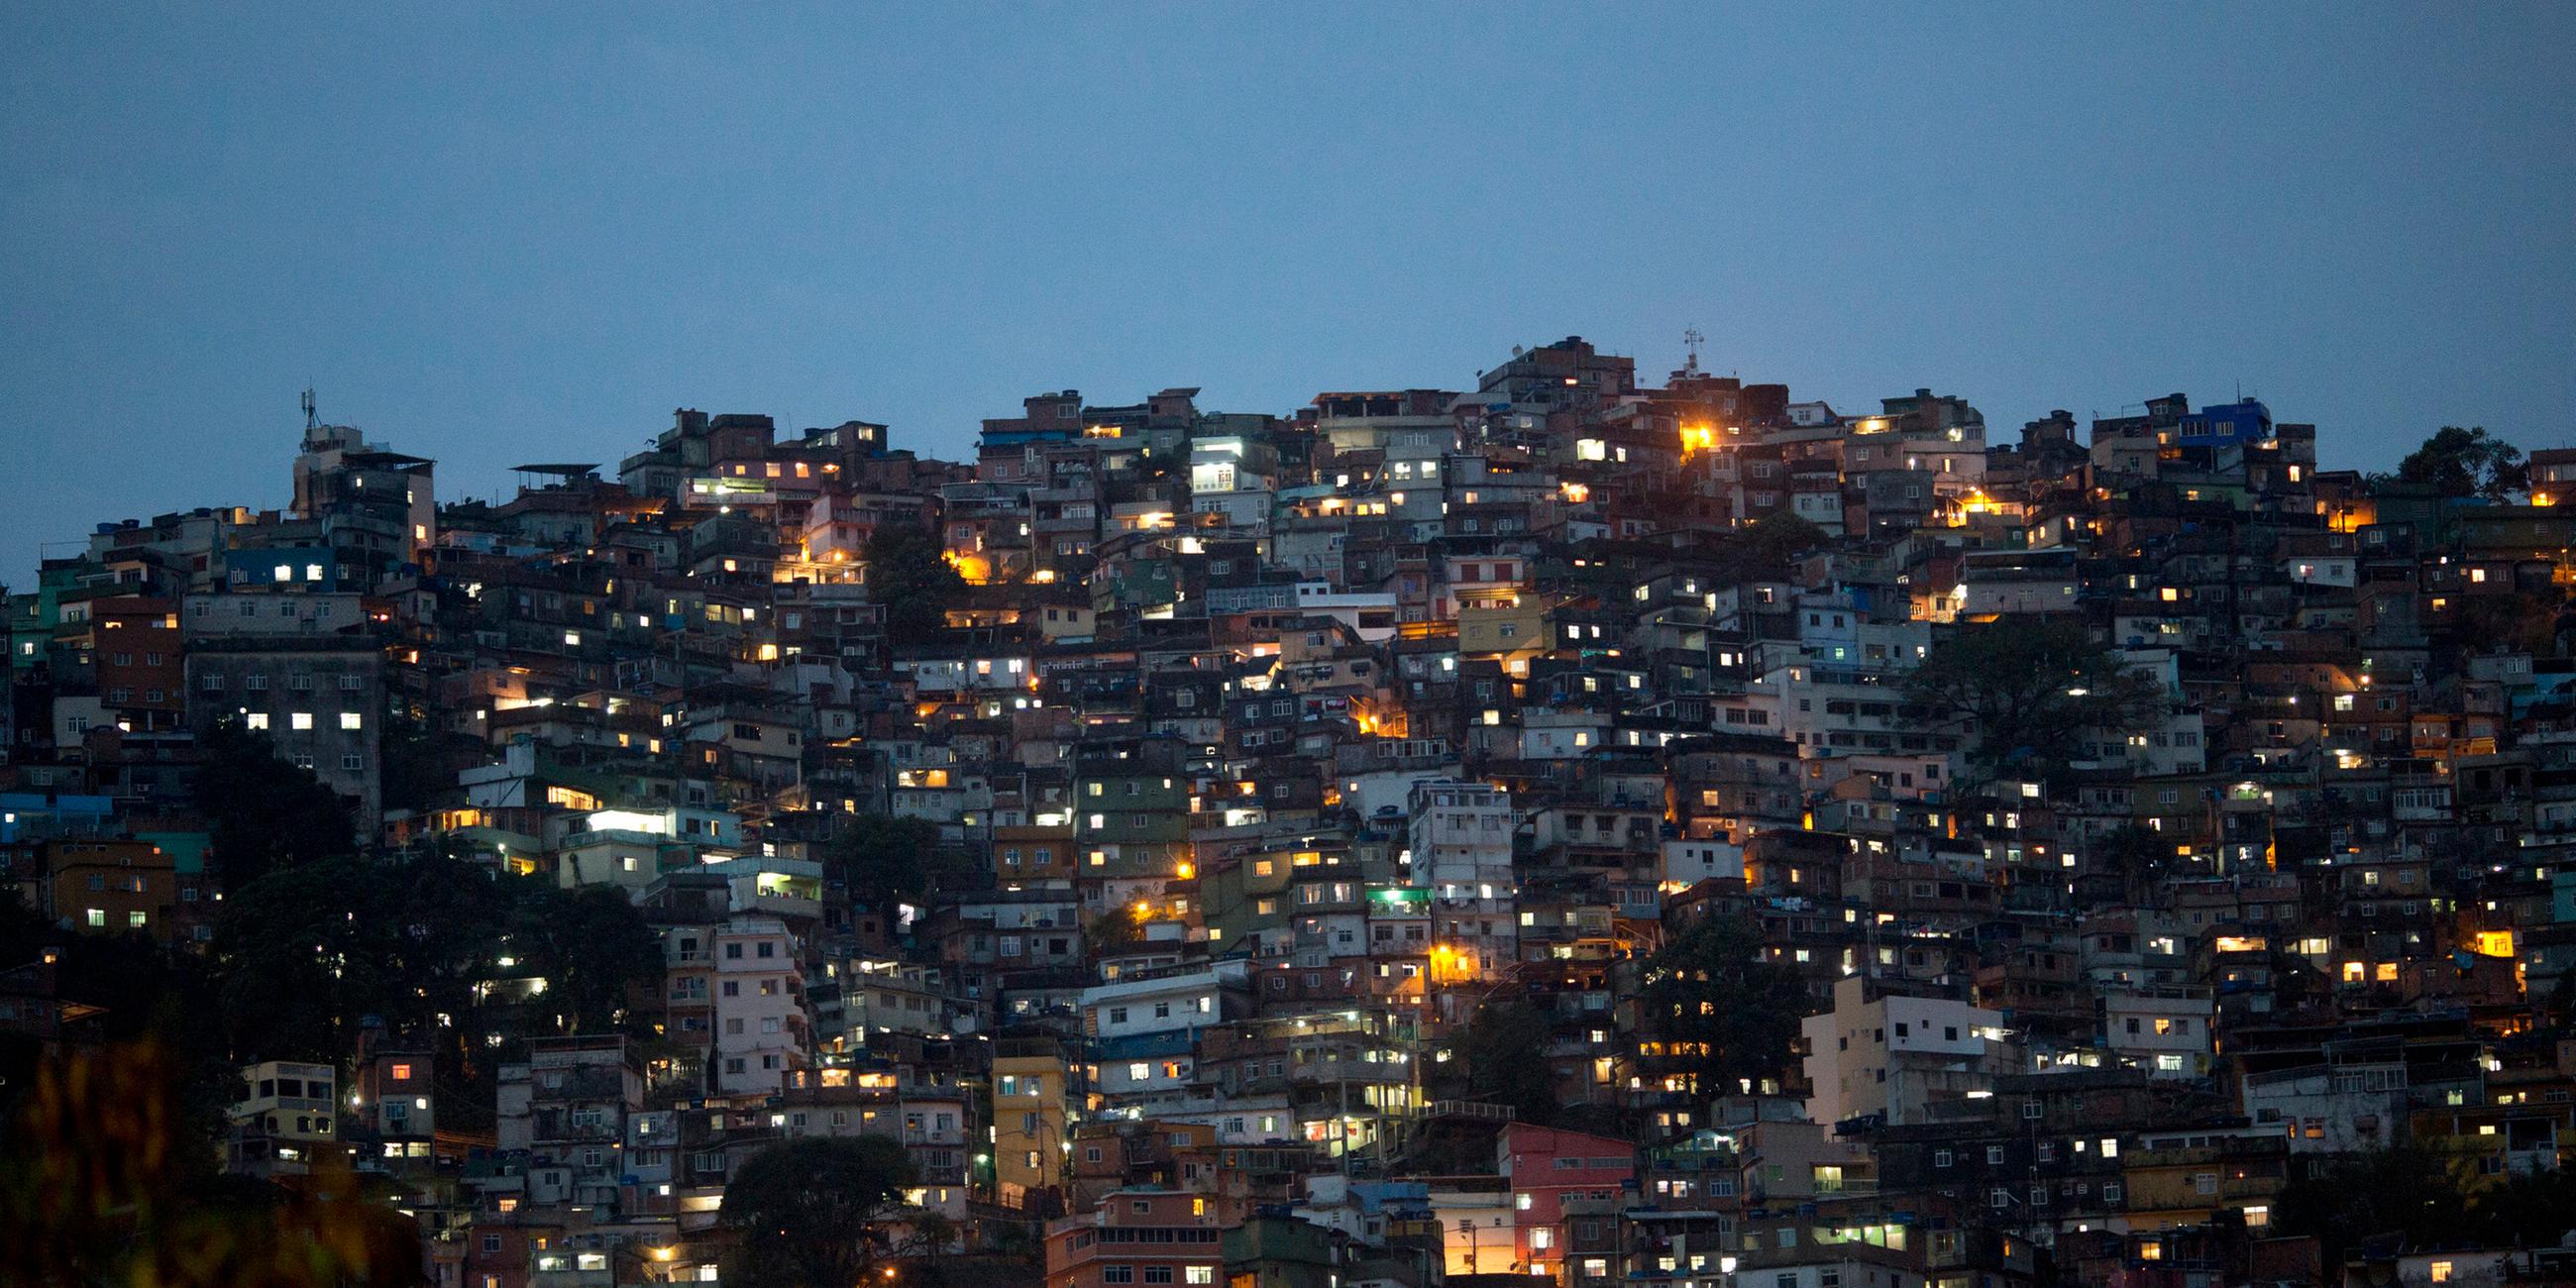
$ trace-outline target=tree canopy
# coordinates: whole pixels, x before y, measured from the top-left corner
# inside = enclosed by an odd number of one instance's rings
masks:
[[[838,829],[824,856],[827,869],[859,902],[886,911],[899,901],[924,899],[938,883],[964,877],[967,870],[952,863],[940,843],[939,826],[924,819],[873,813],[851,816]]]
[[[264,735],[226,720],[204,735],[205,762],[194,785],[195,805],[208,816],[213,854],[220,864],[226,892],[238,891],[272,869],[347,854],[354,849],[354,819],[347,803],[310,772],[278,756],[272,742]]]
[[[2074,759],[2077,739],[2089,729],[2124,729],[2153,715],[2166,696],[2160,684],[2094,641],[2080,623],[2015,621],[1967,623],[1936,642],[1925,659],[1907,676],[1902,690],[1906,710],[1921,728],[1974,735],[1970,764],[1989,780],[2008,764],[2028,763],[2037,778]]]
[[[1462,1034],[1458,1052],[1464,1071],[1469,1098],[1512,1106],[1518,1121],[1545,1124],[1554,1121],[1559,1107],[1556,1085],[1545,1053],[1552,1036],[1544,1015],[1523,1001],[1509,1000],[1489,1003],[1477,1009]]]
[[[1776,576],[1786,572],[1796,557],[1832,543],[1830,534],[1820,525],[1787,511],[1779,511],[1765,516],[1746,529],[1730,535],[1733,546],[1743,554],[1750,566],[1748,571],[1761,575]]]
[[[911,1159],[899,1142],[887,1136],[809,1137],[787,1140],[755,1153],[727,1183],[718,1222],[729,1237],[721,1268],[723,1282],[740,1288],[805,1288],[810,1285],[855,1285],[868,1279],[870,1270],[893,1251],[888,1225],[916,1174]]]
[[[385,860],[334,858],[286,867],[262,877],[225,902],[215,935],[216,960],[223,977],[222,1003],[238,1054],[246,1058],[327,1058],[348,1048],[357,1025],[374,1016],[394,1032],[441,1032],[460,1042],[468,1025],[438,1024],[492,1009],[474,986],[495,974],[495,950],[508,951],[548,984],[518,1028],[551,1033],[612,1030],[634,982],[659,977],[659,941],[621,892],[602,888],[563,890],[543,879],[500,876],[444,855]],[[305,1004],[278,1008],[274,999],[292,996]]]
[[[1783,1072],[1791,1056],[1800,1018],[1811,1008],[1803,983],[1793,970],[1762,958],[1760,930],[1747,918],[1712,916],[1672,938],[1645,963],[1640,1015],[1651,1022],[1681,1057],[1701,1094],[1736,1094],[1748,1081],[1757,1086]]]
[[[965,589],[964,579],[945,557],[944,549],[936,534],[926,529],[889,525],[873,529],[861,554],[870,602],[884,607],[886,636],[894,643],[912,643],[936,637],[944,627],[946,610],[960,599]]]
[[[2472,1186],[2458,1163],[2426,1148],[2403,1146],[2336,1157],[2284,1189],[2275,1206],[2275,1222],[2282,1234],[2316,1236],[2328,1266],[2340,1265],[2350,1245],[2380,1236],[2396,1236],[2411,1248],[2454,1246],[2543,1247],[2557,1244],[2576,1213],[2576,1176],[2560,1170],[2518,1176]]]
[[[2395,476],[2397,482],[2430,487],[2445,496],[2480,498],[2496,502],[2527,488],[2528,472],[2521,449],[2479,427],[2443,426],[2401,462]]]
[[[658,977],[663,967],[661,940],[623,890],[603,885],[568,889],[542,884],[518,894],[510,944],[549,984],[543,1000],[558,1033],[605,1033],[623,1027],[630,988],[637,981]]]

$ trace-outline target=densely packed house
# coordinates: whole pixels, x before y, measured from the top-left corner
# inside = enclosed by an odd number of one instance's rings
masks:
[[[1514,353],[1465,388],[1324,392],[1288,416],[1207,411],[1189,387],[1105,407],[1064,389],[985,422],[968,461],[923,458],[868,421],[808,430],[690,410],[620,463],[525,463],[507,500],[440,502],[430,462],[321,423],[304,434],[287,511],[216,508],[108,524],[9,599],[0,850],[21,899],[61,927],[213,952],[233,885],[192,784],[215,730],[249,735],[344,800],[370,858],[442,852],[500,879],[614,892],[648,925],[659,954],[606,1026],[568,1032],[533,961],[503,944],[478,959],[474,997],[514,1003],[471,1071],[437,1030],[375,1022],[320,1059],[245,1050],[225,1165],[284,1179],[349,1159],[415,1218],[442,1288],[561,1288],[719,1280],[727,1178],[782,1138],[882,1135],[915,1165],[892,1241],[927,1257],[1007,1250],[1057,1285],[1560,1283],[1784,1288],[2306,1282],[2344,1272],[2286,1227],[2281,1197],[2335,1159],[2408,1148],[2449,1158],[2471,1190],[2558,1168],[2575,1125],[2576,860],[2571,451],[2537,451],[2510,485],[2320,469],[2316,427],[2172,394],[2085,427],[2060,410],[1997,442],[1968,401],[1922,388],[1856,414],[1698,368],[1641,385],[1633,362],[1575,338]],[[2345,1250],[2369,1282],[2552,1282],[2553,1251],[2405,1246]],[[77,1044],[46,961],[0,961],[0,1027]]]

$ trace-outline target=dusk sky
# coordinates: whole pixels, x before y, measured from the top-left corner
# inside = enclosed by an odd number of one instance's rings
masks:
[[[1707,365],[1851,409],[1924,385],[1972,399],[2000,439],[2053,406],[2089,416],[2179,388],[2199,402],[2256,393],[2283,419],[2319,423],[2328,466],[2383,467],[2441,423],[2482,424],[2529,448],[2576,442],[2576,87],[2576,5],[1902,6],[1153,6],[121,6],[17,2],[0,9],[0,466],[0,582],[27,584],[42,542],[78,540],[95,520],[216,504],[283,505],[308,381],[326,417],[440,462],[441,497],[495,494],[522,460],[619,460],[682,407],[775,414],[785,426],[888,421],[896,445],[953,458],[1027,393],[1076,386],[1100,403],[1199,385],[1202,408],[1288,413],[1322,389],[1465,386],[1520,345],[1581,333],[1659,381],[1696,325]]]

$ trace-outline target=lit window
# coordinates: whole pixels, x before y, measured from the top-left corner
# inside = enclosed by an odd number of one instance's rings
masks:
[[[362,714],[355,712],[342,712],[339,717],[339,727],[344,730],[357,730],[362,728]]]
[[[291,728],[301,731],[311,730],[314,726],[312,713],[306,712],[296,712],[291,715]]]

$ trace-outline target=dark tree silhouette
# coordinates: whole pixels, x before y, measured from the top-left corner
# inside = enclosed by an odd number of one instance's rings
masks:
[[[357,1019],[394,1000],[389,957],[391,928],[385,923],[371,865],[355,858],[329,858],[284,867],[254,880],[227,899],[216,927],[215,956],[222,979],[222,1000],[237,1054],[247,1058],[334,1060],[350,1047]]]
[[[1464,1067],[1469,1098],[1513,1107],[1517,1120],[1544,1125],[1554,1121],[1559,1107],[1557,1088],[1545,1051],[1553,1036],[1543,1013],[1517,999],[1491,1002],[1479,1008],[1462,1034],[1458,1054]]]
[[[1906,713],[1920,728],[1974,737],[1969,761],[1987,782],[2006,764],[2030,761],[2037,777],[2070,760],[2076,739],[2089,729],[2124,729],[2154,714],[2167,695],[2152,677],[2125,666],[2119,657],[2093,641],[2080,623],[2012,621],[1967,623],[1934,644],[1926,658],[1907,677],[1902,689]]]
[[[565,890],[546,883],[519,891],[510,941],[548,982],[548,991],[539,1001],[556,1017],[555,1030],[564,1033],[602,1033],[616,1030],[622,1023],[630,990],[638,983],[658,980],[664,967],[660,940],[621,889],[596,886]]]
[[[1786,511],[1765,516],[1740,533],[1727,534],[1727,540],[1746,558],[1748,575],[1773,577],[1785,574],[1795,557],[1832,544],[1830,534],[1818,524]]]
[[[922,819],[870,813],[851,817],[839,828],[825,855],[827,868],[859,902],[885,910],[898,900],[923,898],[941,878],[962,876],[963,872],[949,866],[941,848],[938,825]]]
[[[238,891],[273,869],[352,852],[355,824],[347,803],[311,773],[279,757],[268,737],[227,720],[203,736],[204,761],[194,785],[195,804],[208,817],[212,848],[227,893]]]
[[[1759,929],[1742,917],[1712,917],[1680,933],[1646,962],[1639,1012],[1679,1054],[1702,1095],[1738,1093],[1747,1079],[1756,1084],[1779,1075],[1788,1063],[1801,1017],[1809,1010],[1804,984],[1792,969],[1762,959]]]
[[[789,1140],[755,1153],[727,1183],[718,1222],[729,1238],[720,1269],[725,1283],[743,1288],[804,1288],[809,1285],[855,1285],[869,1280],[871,1270],[893,1251],[889,1224],[916,1172],[902,1144],[887,1136],[868,1135],[855,1137],[812,1137]]]
[[[2443,426],[2401,462],[2395,476],[2397,482],[2430,487],[2446,497],[2474,497],[2497,502],[2525,489],[2529,480],[2522,450],[2480,427]]]
[[[960,599],[966,587],[962,576],[947,561],[939,538],[929,530],[887,525],[872,531],[861,555],[870,602],[884,607],[887,638],[897,644],[933,639],[944,629],[946,610]]]

